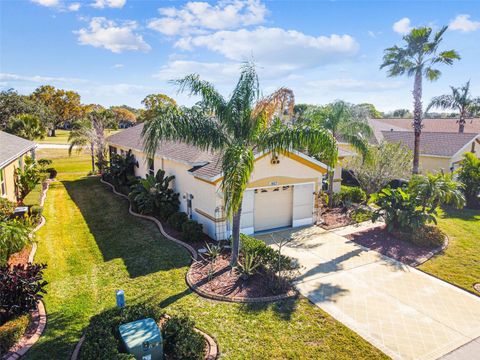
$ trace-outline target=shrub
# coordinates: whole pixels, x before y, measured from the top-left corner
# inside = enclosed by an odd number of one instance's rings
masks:
[[[471,153],[464,154],[464,158],[461,162],[461,166],[458,172],[458,179],[462,182],[463,186],[463,191],[465,195],[467,207],[475,209],[480,209],[480,160],[475,154]]]
[[[173,316],[167,320],[162,329],[162,333],[164,340],[164,349],[169,359],[178,360],[200,360],[204,358],[205,352],[205,340],[202,335],[195,331],[193,320],[186,317]]]
[[[445,234],[438,227],[430,226],[423,226],[415,231],[412,235],[411,242],[415,244],[420,246],[431,247],[436,247],[443,246],[445,239]]]
[[[191,242],[199,241],[202,239],[203,235],[203,225],[194,220],[188,220],[182,224],[182,238],[184,241]]]
[[[4,221],[8,219],[13,215],[16,205],[12,202],[5,198],[0,197],[0,221]]]
[[[57,171],[55,168],[49,167],[51,168],[47,168],[45,171],[49,174],[49,178],[52,179],[56,178],[58,172]]]
[[[366,208],[359,208],[352,210],[349,215],[351,219],[358,223],[366,221],[371,220],[373,212],[370,210]]]
[[[178,231],[182,231],[182,226],[188,219],[188,215],[184,212],[177,212],[173,214],[168,218],[167,223],[173,229]]]
[[[38,184],[41,182],[41,175],[39,170],[34,160],[30,157],[26,157],[23,169],[19,168],[16,169],[16,184],[19,190],[20,195],[20,199],[24,199],[27,194]]]
[[[17,219],[0,222],[0,266],[6,263],[10,255],[23,249],[26,245],[32,241],[32,238],[30,236],[31,227],[27,217],[26,219]]]
[[[33,206],[39,206],[41,194],[42,194],[43,187],[42,183],[37,183],[34,188],[32,188],[28,194],[23,198],[22,203],[26,206],[32,207]]]
[[[30,322],[30,314],[24,315],[11,320],[0,326],[0,354],[4,354],[22,337],[26,330]]]
[[[179,208],[178,203],[164,202],[157,208],[156,212],[160,218],[161,220],[165,221],[173,215],[173,214],[177,213]]]
[[[36,219],[39,219],[42,215],[43,211],[43,207],[35,205],[30,208],[30,215]]]
[[[346,207],[347,203],[351,204],[352,203],[361,203],[366,201],[366,193],[359,187],[341,186],[340,196],[341,200]]]
[[[121,308],[113,308],[106,311],[93,317],[85,333],[85,340],[82,346],[80,357],[82,359],[135,359],[133,355],[120,352],[122,345],[119,330],[119,325],[146,318],[152,318],[157,321],[161,318],[162,312],[156,307],[143,304],[128,306]]]
[[[43,271],[47,266],[44,264],[29,264],[25,265],[16,265],[11,268],[7,265],[0,267],[0,311],[4,321],[29,312],[37,307],[37,302],[42,299],[45,292],[44,287],[48,284],[43,279]]]

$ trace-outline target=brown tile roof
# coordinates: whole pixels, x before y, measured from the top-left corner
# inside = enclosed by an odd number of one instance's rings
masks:
[[[450,157],[455,154],[467,144],[477,137],[479,137],[479,134],[452,132],[421,132],[420,149],[420,154],[425,155],[443,156]],[[413,151],[414,143],[414,133],[411,131],[383,131],[383,136],[386,141],[391,142],[400,142],[404,144]]]
[[[458,126],[457,119],[423,119],[423,125],[424,123],[423,131],[430,132],[458,132]],[[390,124],[410,131],[412,130],[412,119],[400,119],[397,118],[393,119],[377,119],[378,122]],[[469,133],[480,133],[480,118],[473,119],[469,119],[466,121],[465,128],[464,132]]]
[[[35,148],[36,144],[32,141],[1,131],[0,132],[0,169],[28,151]]]

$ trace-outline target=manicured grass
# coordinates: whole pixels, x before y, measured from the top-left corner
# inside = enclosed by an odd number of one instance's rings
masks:
[[[54,168],[64,176],[72,176],[73,174],[78,175],[85,175],[92,170],[91,165],[91,158],[88,151],[83,150],[79,153],[73,150],[71,157],[68,153],[68,149],[38,149],[36,152],[37,159],[47,158],[53,161],[52,165],[48,166]]]
[[[62,171],[58,176],[60,181],[52,184],[47,196],[44,213],[48,223],[38,232],[39,246],[35,261],[49,264],[45,276],[49,283],[45,300],[48,317],[47,329],[40,341],[27,355],[26,359],[67,359],[88,323],[91,316],[115,305],[115,289],[125,289],[127,303],[149,302],[164,307],[169,314],[183,313],[191,316],[199,327],[215,337],[225,359],[365,359],[386,358],[385,355],[357,335],[303,298],[267,304],[248,305],[214,302],[202,299],[188,289],[184,278],[189,265],[189,256],[186,251],[163,238],[152,223],[138,219],[128,214],[126,201],[114,195],[96,178],[83,177],[77,173],[88,167],[88,159],[85,164],[77,163],[77,168],[62,165]],[[56,164],[63,164],[63,159],[56,158]]]
[[[442,212],[437,224],[449,236],[449,246],[445,251],[420,266],[420,269],[465,289],[466,290],[478,294],[472,287],[474,283],[480,282],[480,210],[475,210],[464,209],[460,210],[449,210]]]
[[[39,140],[36,141],[39,143],[60,144],[68,144],[68,139],[70,132],[69,130],[56,129],[56,135],[55,137],[51,137],[47,136],[43,139]],[[115,133],[122,130],[108,130],[107,132],[107,136]]]

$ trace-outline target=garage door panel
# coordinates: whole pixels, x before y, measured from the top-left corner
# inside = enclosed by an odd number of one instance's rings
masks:
[[[308,225],[313,223],[313,214],[314,188],[314,184],[309,183],[307,184],[300,184],[294,186],[293,199],[293,226],[297,226]]]
[[[242,210],[240,222],[240,232],[248,235],[253,234],[254,230],[254,190],[245,190],[243,197],[242,206]]]
[[[291,226],[292,222],[293,208],[292,210],[293,195],[292,186],[280,186],[282,187],[275,188],[257,189],[254,198],[254,225],[255,231],[259,231],[283,227]]]

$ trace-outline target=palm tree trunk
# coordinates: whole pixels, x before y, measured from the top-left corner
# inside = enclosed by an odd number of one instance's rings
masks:
[[[334,173],[334,169],[330,169],[329,171],[328,169],[328,176],[327,174],[328,180],[328,191],[327,189],[328,197],[328,206],[330,209],[333,205],[333,187]]]
[[[94,146],[92,142],[90,146],[91,156],[91,161],[92,169],[92,173],[95,173],[95,163]]]
[[[459,124],[459,128],[458,132],[460,133],[464,133],[464,129],[466,120],[465,118],[465,114],[462,110],[460,113]]]
[[[241,205],[237,212],[233,215],[232,224],[232,240],[231,257],[230,266],[234,268],[237,264],[239,255],[240,241],[240,231],[241,209]]]
[[[422,112],[423,114],[422,105],[422,75],[421,70],[417,70],[415,76],[413,93],[414,101],[414,117],[413,121],[414,135],[414,152],[413,165],[412,174],[419,174],[419,165],[420,143],[420,138],[422,126]]]

